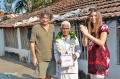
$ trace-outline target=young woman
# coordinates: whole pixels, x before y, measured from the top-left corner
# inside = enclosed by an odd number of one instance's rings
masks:
[[[108,48],[106,43],[109,32],[108,34],[108,26],[102,23],[102,18],[101,14],[98,10],[94,9],[91,9],[90,17],[89,19],[88,26],[88,30],[85,26],[81,25],[80,26],[81,28],[80,29],[83,34],[82,42],[83,46],[87,46],[88,44],[88,73],[90,73],[91,77],[91,79],[104,79],[104,78],[108,73],[109,68],[110,56]]]

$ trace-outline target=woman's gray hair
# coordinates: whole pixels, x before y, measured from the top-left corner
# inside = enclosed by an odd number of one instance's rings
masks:
[[[71,26],[70,22],[66,21],[63,21],[61,24],[60,28],[62,28],[63,25],[68,25],[70,29],[71,27]]]

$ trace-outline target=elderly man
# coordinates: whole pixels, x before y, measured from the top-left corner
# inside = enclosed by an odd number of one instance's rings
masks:
[[[62,31],[58,33],[56,37],[56,42],[54,48],[54,54],[56,61],[57,66],[56,64],[57,71],[56,71],[58,75],[58,79],[78,79],[78,59],[80,55],[81,50],[80,47],[78,39],[75,34],[74,32],[70,31],[71,26],[69,22],[67,21],[63,21],[61,24],[60,30]]]

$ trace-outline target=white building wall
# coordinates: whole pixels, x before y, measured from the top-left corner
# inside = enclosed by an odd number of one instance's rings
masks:
[[[0,56],[4,55],[4,34],[3,29],[0,29]]]
[[[17,32],[18,44],[18,48],[5,47],[4,50],[4,51],[13,52],[19,55],[19,60],[21,61],[25,61],[26,59],[29,64],[31,60],[30,54],[30,50],[22,49],[21,46],[21,41],[20,30],[21,29],[17,28]]]
[[[59,31],[60,33],[60,26],[55,26],[55,37]]]
[[[80,58],[78,63],[79,65],[79,70],[83,70],[87,75],[88,73],[88,64],[87,60],[82,60]]]
[[[107,75],[106,79],[120,79],[120,74],[119,76],[120,72],[120,65],[117,65],[117,38],[116,33],[117,27],[116,29],[117,25],[117,21],[114,20],[111,24],[107,25],[109,26],[109,32],[108,41],[107,42],[111,57],[110,58],[110,67],[108,77]]]
[[[8,47],[5,47],[5,51],[9,52],[13,52],[19,55],[20,57],[20,61],[24,61],[24,57],[27,58],[29,57],[29,53],[28,55],[29,51],[29,50],[24,49],[20,49]],[[28,59],[28,61],[29,61],[29,60]]]

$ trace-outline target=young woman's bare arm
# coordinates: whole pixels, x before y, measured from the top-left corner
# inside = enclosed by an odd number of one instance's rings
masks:
[[[80,29],[85,37],[86,37],[91,40],[98,45],[103,46],[105,43],[107,39],[107,32],[101,32],[100,37],[99,39],[98,39],[90,34],[88,32],[87,28],[85,26],[81,25],[80,27],[82,27]],[[87,39],[87,42],[83,42],[83,46],[84,44],[85,46],[88,41]],[[83,41],[86,41],[84,38]]]
[[[95,43],[100,46],[104,46],[105,43],[107,39],[107,32],[102,32],[100,35],[100,39],[98,39],[89,34],[86,34],[86,38],[87,37]]]
[[[87,46],[88,42],[88,39],[84,34],[82,40],[82,45],[85,46]]]

